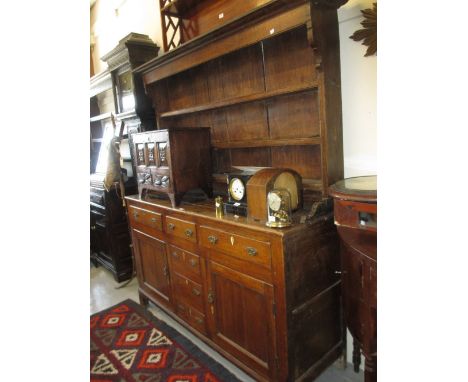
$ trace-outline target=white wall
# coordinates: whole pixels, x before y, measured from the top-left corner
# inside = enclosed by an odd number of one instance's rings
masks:
[[[367,47],[349,38],[357,29],[361,29],[361,22],[363,18],[360,10],[372,7],[373,0],[349,0],[349,2],[338,10],[341,53],[341,74],[343,126],[344,164],[344,177],[377,174],[377,139],[376,116],[376,86],[377,56],[364,57]],[[96,74],[103,70],[107,67],[99,58],[115,47],[120,39],[131,32],[147,34],[151,39],[161,47],[160,54],[162,50],[162,38],[158,0],[97,0],[91,11],[91,31],[94,35],[95,43],[94,66]],[[352,339],[348,332],[348,362],[352,362]]]
[[[377,139],[376,116],[376,94],[377,56],[364,57],[367,47],[349,38],[355,31],[362,28],[360,23],[363,19],[360,9],[372,8],[373,0],[351,0],[338,10],[340,34],[341,68],[342,102],[343,124],[344,166],[344,173],[345,177],[377,174]]]
[[[91,33],[95,43],[93,55],[93,59],[94,69],[96,74],[106,69],[107,65],[99,59],[113,49],[121,39],[131,32],[146,34],[161,48],[160,53],[162,52],[162,37],[159,6],[159,0],[97,0],[95,4],[91,9],[90,26]]]

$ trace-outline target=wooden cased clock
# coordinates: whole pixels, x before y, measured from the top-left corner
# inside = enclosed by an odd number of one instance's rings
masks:
[[[133,148],[139,195],[144,198],[150,193],[169,196],[173,207],[178,206],[185,192],[200,187],[208,196],[212,194],[211,181],[210,128],[175,128],[173,129],[157,130],[133,135]]]

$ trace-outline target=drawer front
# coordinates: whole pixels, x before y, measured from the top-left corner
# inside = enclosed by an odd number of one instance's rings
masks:
[[[188,221],[175,218],[170,216],[165,216],[166,228],[166,232],[168,235],[184,239],[193,243],[197,243],[197,234],[196,227],[195,223]]]
[[[129,208],[129,218],[132,225],[136,224],[135,223],[143,225],[157,230],[162,231],[162,214],[131,206]]]
[[[176,299],[184,304],[192,307],[200,311],[203,311],[203,289],[201,285],[181,275],[176,272],[172,272],[172,282]]]
[[[352,228],[375,232],[377,231],[377,205],[374,203],[367,203],[339,200],[334,199],[334,207],[335,225]]]
[[[235,257],[261,266],[266,268],[271,269],[271,256],[270,243],[256,240],[243,236],[205,226],[200,226],[200,242],[203,246],[208,248],[222,251]]]
[[[203,314],[192,307],[181,302],[176,303],[176,309],[178,316],[190,324],[190,326],[194,328],[198,331],[204,334],[207,334],[205,316]]]
[[[175,271],[196,281],[201,281],[200,257],[197,255],[187,251],[181,249],[172,245],[169,245],[169,253],[171,264]]]

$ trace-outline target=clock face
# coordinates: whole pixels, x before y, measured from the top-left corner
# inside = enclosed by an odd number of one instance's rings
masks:
[[[274,211],[278,211],[280,209],[281,205],[281,197],[276,193],[272,192],[268,194],[268,205],[270,209]]]
[[[230,182],[229,187],[229,191],[230,195],[234,200],[238,201],[242,200],[245,194],[245,186],[241,179],[237,178],[233,178]]]

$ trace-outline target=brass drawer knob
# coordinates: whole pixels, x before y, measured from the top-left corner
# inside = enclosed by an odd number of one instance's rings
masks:
[[[212,244],[216,244],[218,242],[218,238],[215,236],[212,235],[208,236],[208,241]]]
[[[186,229],[185,232],[185,236],[189,238],[192,237],[193,233],[194,232],[190,229]]]
[[[134,212],[133,215],[136,220],[139,216],[140,215],[136,212]]]
[[[96,226],[91,226],[91,228],[90,226],[91,230],[95,230],[96,228]]]
[[[196,260],[192,258],[192,259],[189,260],[189,264],[193,267],[194,267],[198,264],[197,260]]]
[[[195,296],[200,296],[201,293],[200,290],[199,290],[195,288],[194,289],[193,287],[192,292]]]
[[[211,290],[208,294],[207,298],[208,302],[208,303],[212,304],[214,303],[215,295],[214,297],[214,292],[212,291]]]
[[[199,324],[203,324],[204,320],[199,317],[195,317],[194,320]]]
[[[255,248],[251,247],[247,247],[246,249],[249,256],[256,256],[257,254],[257,250]]]
[[[174,230],[175,229],[175,225],[173,223],[169,223],[168,225],[168,229],[170,230]]]
[[[176,259],[179,259],[179,254],[175,252],[172,252],[172,257]]]

